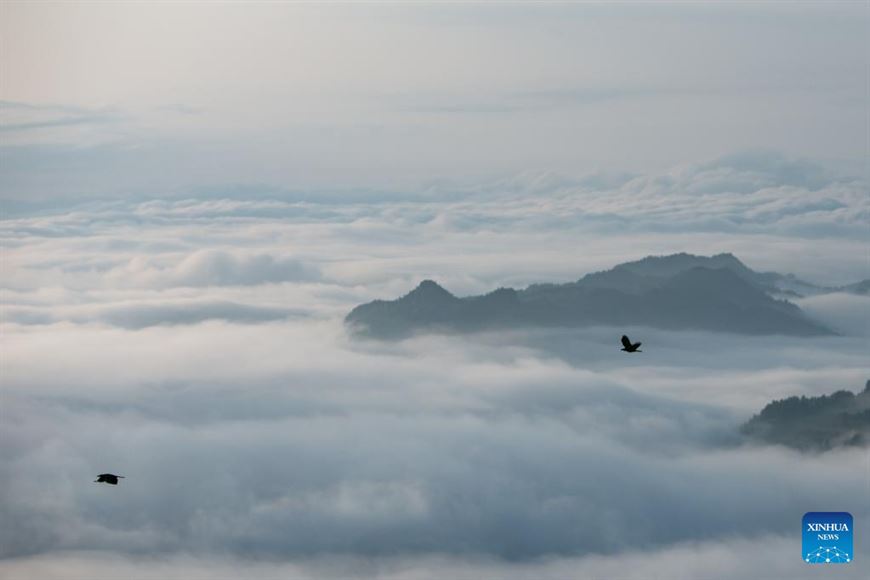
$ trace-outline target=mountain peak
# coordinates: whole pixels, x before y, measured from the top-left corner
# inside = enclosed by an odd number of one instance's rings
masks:
[[[425,279],[418,284],[417,287],[405,296],[407,298],[409,297],[429,299],[445,298],[455,298],[452,294],[433,280],[429,279]]]
[[[446,292],[446,290],[436,282],[431,279],[425,279],[419,283],[415,290],[418,291],[442,291]]]
[[[720,264],[724,264],[741,269],[745,269],[747,268],[743,262],[732,253],[728,252],[729,253],[722,253],[714,255],[709,259],[711,263]],[[697,258],[703,259],[703,257],[699,257]]]

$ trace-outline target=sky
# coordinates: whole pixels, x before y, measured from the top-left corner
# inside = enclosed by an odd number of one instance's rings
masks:
[[[870,376],[870,297],[836,292],[793,300],[809,316],[838,333],[819,337],[753,336],[646,328],[529,329],[461,336],[425,335],[397,342],[358,340],[346,332],[342,319],[356,304],[403,295],[429,277],[461,297],[540,282],[564,282],[648,255],[733,253],[753,270],[787,273],[830,288],[870,278],[870,197],[868,193],[868,5],[864,3],[560,3],[556,4],[4,3],[0,9],[0,577],[263,578],[810,578],[820,572],[800,561],[801,516],[808,511],[850,511],[856,520],[856,562],[837,571],[845,578],[864,578],[870,546],[870,457],[865,446],[812,454],[743,440],[738,428],[773,399],[861,390]],[[643,356],[618,351],[623,332],[644,342]],[[117,487],[91,483],[103,471],[127,476]]]
[[[4,170],[3,199],[42,199],[60,196],[177,195],[197,187],[245,184],[286,188],[409,190],[442,178],[475,182],[534,169],[575,176],[598,171],[650,172],[746,150],[774,150],[791,157],[810,158],[866,177],[868,112],[867,7],[864,2],[676,3],[415,3],[411,4],[215,3],[3,2],[0,28]]]

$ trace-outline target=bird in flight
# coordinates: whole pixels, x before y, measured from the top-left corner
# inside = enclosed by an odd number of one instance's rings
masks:
[[[638,350],[642,343],[640,342],[634,343],[632,344],[628,336],[624,335],[620,338],[623,346],[622,350],[630,353],[635,352],[643,352]]]
[[[124,478],[124,476],[116,475],[108,473],[98,475],[98,479],[93,482],[97,483],[102,482],[107,483],[113,485],[117,485],[119,479]]]

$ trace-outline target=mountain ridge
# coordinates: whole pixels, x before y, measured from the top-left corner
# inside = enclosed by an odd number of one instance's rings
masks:
[[[806,451],[813,450],[824,451],[843,446],[865,446],[870,443],[870,379],[863,390],[856,394],[850,391],[840,390],[828,395],[791,397],[773,401],[768,404],[741,427],[742,434],[752,440],[758,442],[783,445]]]
[[[562,284],[533,284],[522,290],[500,288],[479,296],[457,297],[431,279],[426,279],[404,296],[392,301],[378,300],[357,306],[344,319],[355,334],[380,338],[401,338],[419,332],[438,332],[459,333],[518,327],[570,327],[596,325],[642,325],[671,329],[695,329],[749,334],[832,335],[831,330],[811,320],[794,304],[778,298],[779,293],[772,283],[782,274],[754,272],[732,254],[719,254],[709,257],[681,253],[667,256],[657,256],[620,264],[609,270],[587,274],[576,281]]]

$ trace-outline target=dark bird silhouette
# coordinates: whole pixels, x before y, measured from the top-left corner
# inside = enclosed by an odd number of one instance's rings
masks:
[[[629,338],[625,335],[621,336],[621,340],[623,347],[621,350],[631,353],[634,352],[643,352],[638,350],[642,343],[640,342],[634,343],[632,344]]]
[[[98,479],[93,482],[97,483],[102,482],[107,483],[113,485],[117,485],[119,479],[124,478],[124,476],[117,475],[106,473],[98,475]]]

